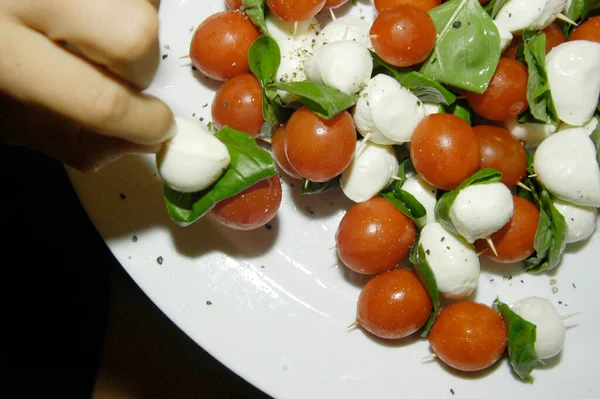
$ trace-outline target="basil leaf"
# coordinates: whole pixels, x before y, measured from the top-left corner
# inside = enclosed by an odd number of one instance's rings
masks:
[[[428,103],[437,103],[449,105],[456,101],[456,96],[436,81],[416,71],[406,68],[399,68],[391,65],[382,60],[377,54],[371,51],[373,62],[374,75],[381,71],[397,80],[401,85],[410,91],[423,102]]]
[[[500,56],[500,43],[499,32],[491,18],[484,10],[477,0],[451,0],[439,6],[434,8],[429,11],[438,31],[438,37],[432,53],[422,66],[420,72],[425,75],[432,78],[441,83],[457,87],[477,93],[483,93],[487,88],[497,66]]]
[[[475,173],[470,177],[466,179],[454,190],[444,193],[437,202],[435,208],[435,215],[438,222],[447,230],[455,234],[460,235],[452,223],[450,216],[450,209],[461,190],[472,185],[487,184],[498,182],[502,177],[502,173],[492,168],[488,168],[479,171]]]
[[[567,17],[573,21],[578,22],[584,20],[587,16],[590,11],[599,7],[600,7],[600,0],[572,0],[571,5],[567,12]]]
[[[432,302],[433,307],[432,312],[427,322],[421,330],[421,336],[425,338],[428,334],[436,319],[440,310],[440,303],[439,292],[435,276],[426,258],[426,255],[422,245],[417,240],[411,249],[409,255],[409,260],[412,264],[414,269],[424,286]]]
[[[286,91],[300,96],[299,102],[305,105],[316,114],[325,119],[330,119],[334,117],[344,110],[355,105],[357,101],[356,97],[347,94],[335,89],[325,86],[305,81],[303,82],[279,82],[271,84],[270,87]]]
[[[489,3],[484,6],[485,11],[489,14],[492,19],[494,19],[497,15],[500,10],[506,2],[511,0],[491,0]]]
[[[340,176],[336,176],[336,177],[328,181],[324,182],[314,182],[303,179],[303,182],[301,190],[301,195],[308,195],[324,193],[332,190],[340,186]]]
[[[527,98],[530,112],[534,118],[544,123],[555,123],[558,119],[557,114],[552,97],[549,85],[545,62],[546,52],[545,54],[546,37],[543,32],[524,31],[522,36],[524,45],[524,56],[528,71]]]
[[[193,223],[204,215],[218,202],[231,197],[252,186],[260,181],[275,175],[275,163],[270,153],[259,147],[255,139],[248,134],[226,126],[215,134],[227,147],[231,158],[231,164],[218,181],[204,191],[193,193],[182,193],[165,185],[164,194],[167,210],[172,220],[179,224],[186,225]]]
[[[396,191],[383,193],[382,197],[386,199],[399,210],[411,219],[415,221],[426,216],[426,210],[422,204],[410,193],[402,189]]]
[[[590,138],[593,142],[595,146],[597,155],[597,162],[600,166],[600,115],[596,115],[595,117],[598,122],[598,124],[593,132],[591,133]]]
[[[394,181],[391,186],[392,191],[396,192],[397,191],[401,190],[401,188],[404,183],[407,179],[407,164],[409,164],[410,160],[410,158],[406,157],[399,165],[398,173],[397,175],[398,179],[394,179]]]
[[[472,126],[472,113],[468,106],[464,100],[460,100],[450,106],[443,107],[443,112],[447,113],[452,114],[459,117],[464,120]]]
[[[276,41],[269,36],[261,36],[253,42],[249,50],[248,55],[249,65],[252,72],[257,78],[260,84],[262,93],[262,107],[263,117],[266,123],[272,128],[278,126],[283,117],[283,103],[275,90],[267,86],[275,81],[281,58],[280,50]]]
[[[265,16],[265,0],[243,0],[243,9],[252,22],[258,27],[263,35],[269,35],[266,25]]]
[[[521,378],[529,382],[533,381],[530,374],[537,364],[539,360],[534,348],[536,340],[536,325],[527,321],[511,310],[509,306],[496,299],[493,304],[494,309],[501,314],[506,324],[508,332],[508,339],[507,348],[511,366],[514,372]]]

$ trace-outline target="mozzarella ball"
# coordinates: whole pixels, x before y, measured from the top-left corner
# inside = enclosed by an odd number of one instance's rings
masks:
[[[427,213],[423,218],[416,220],[416,224],[421,228],[428,223],[435,222],[435,207],[437,200],[437,188],[436,188],[423,180],[420,175],[416,174],[406,180],[402,186],[402,189],[413,195],[424,207]]]
[[[165,184],[174,189],[185,193],[201,191],[209,187],[221,177],[230,164],[231,159],[227,147],[216,137],[211,133],[205,125],[195,119],[175,117],[176,127],[176,134],[169,140],[165,142],[156,157],[158,172]]]
[[[563,216],[567,225],[567,230],[566,243],[572,243],[585,240],[592,235],[596,227],[596,223],[597,209],[593,207],[585,207],[573,204],[557,199],[553,199],[553,203],[556,208]]]
[[[557,131],[557,126],[554,124],[528,123],[519,123],[516,117],[504,121],[504,126],[514,137],[523,142],[526,149],[531,149],[536,147],[545,139]]]
[[[588,122],[581,126],[581,127],[589,137],[594,131],[598,125],[599,123],[599,117],[594,116],[596,117],[591,118]],[[573,128],[576,128],[576,126],[571,125],[564,123],[562,123],[559,127],[558,131],[561,131]]]
[[[503,26],[511,32],[520,34],[524,30],[540,30],[550,25],[556,19],[556,15],[559,14],[564,7],[567,0],[510,0],[503,5],[495,18],[495,22]]]
[[[461,190],[450,209],[450,217],[454,226],[461,236],[471,243],[478,239],[488,237],[508,223],[513,214],[514,208],[514,204],[511,192],[503,183],[498,182],[496,183],[472,185]]]
[[[378,195],[383,189],[389,185],[392,176],[398,175],[399,164],[393,147],[386,145],[380,145],[369,142],[364,143],[358,142],[356,148],[354,157],[351,163],[342,174],[341,179],[341,188],[345,195],[354,202],[364,202]]]
[[[500,43],[500,51],[503,52],[506,50],[511,43],[513,39],[513,36],[509,29],[502,24],[502,22],[497,21],[499,20],[495,20],[493,21],[497,28],[499,33]]]
[[[563,43],[553,48],[546,57],[546,66],[548,77],[548,82],[559,119],[571,125],[582,126],[591,119],[595,111],[600,93],[600,43],[584,40],[577,40]]]
[[[356,16],[350,15],[345,15],[327,24],[322,30],[317,37],[314,44],[315,50],[326,44],[344,40],[354,41],[363,45],[369,49],[373,49],[369,35],[370,25],[365,21]]]
[[[480,274],[480,266],[479,259],[472,246],[461,237],[453,234],[444,229],[442,225],[436,222],[431,222],[424,226],[420,235],[419,242],[425,252],[427,261],[435,276],[440,294],[447,298],[457,300],[465,297],[471,294],[477,286]]]
[[[533,167],[538,178],[548,191],[558,198],[571,203],[584,206],[600,207],[600,170],[596,157],[596,150],[593,143],[583,128],[572,128],[557,133],[544,140],[537,149],[534,155]]]
[[[315,83],[325,85],[343,92],[350,95],[354,95],[367,85],[371,77],[373,66],[372,56],[367,48],[361,44],[351,41],[339,41],[325,45],[318,49],[306,63],[306,74],[309,80]]]
[[[520,300],[511,306],[511,310],[530,323],[536,325],[536,339],[534,349],[538,358],[543,360],[551,358],[559,354],[562,350],[564,343],[566,329],[560,315],[550,301],[544,298],[538,297],[529,297]]]

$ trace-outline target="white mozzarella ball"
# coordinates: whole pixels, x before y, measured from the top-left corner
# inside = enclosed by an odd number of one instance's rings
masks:
[[[423,103],[423,107],[425,108],[425,114],[428,115],[437,114],[442,112],[440,104],[434,103]]]
[[[513,214],[514,208],[514,204],[512,195],[509,189],[502,183],[496,183],[472,185],[461,190],[450,209],[450,218],[454,226],[461,236],[471,243],[478,239],[488,237],[508,223]]]
[[[581,126],[581,127],[585,132],[588,136],[591,135],[598,125],[599,123],[599,118],[597,117],[593,117],[588,122]],[[564,123],[562,123],[559,127],[558,131],[561,131],[573,128],[576,128],[576,126],[571,125]]]
[[[513,39],[513,36],[509,29],[502,24],[502,22],[497,21],[499,20],[495,20],[493,21],[497,28],[499,33],[500,43],[500,51],[503,52],[506,50],[511,43]]]
[[[536,339],[534,349],[539,359],[548,359],[557,355],[562,351],[564,344],[566,330],[562,318],[550,301],[544,298],[538,297],[529,297],[520,300],[511,306],[511,310],[530,323],[536,325]]]
[[[513,33],[519,33],[525,30],[540,30],[551,24],[564,7],[567,0],[510,0],[503,5],[494,20]]]
[[[327,24],[322,30],[317,37],[314,46],[315,50],[326,44],[344,40],[354,41],[363,45],[369,49],[373,49],[369,35],[370,25],[365,21],[356,16],[350,15],[345,15]]]
[[[590,120],[594,114],[600,93],[600,43],[584,40],[578,40],[563,43],[553,48],[546,57],[546,66],[548,77],[548,82],[559,119],[571,125],[581,126]]]
[[[573,128],[556,133],[544,140],[537,149],[534,155],[533,167],[538,178],[548,191],[558,198],[568,202],[584,206],[600,207],[600,170],[596,157],[596,150],[593,142],[582,128]]]
[[[355,154],[352,161],[342,174],[341,179],[341,189],[348,198],[357,203],[366,201],[378,195],[383,189],[389,185],[392,176],[398,175],[399,163],[393,147],[388,145],[380,145],[369,142],[364,143],[358,142],[356,147]]]
[[[369,81],[367,85],[359,94],[356,106],[354,107],[353,114],[354,123],[359,133],[364,137],[369,137],[369,141],[383,145],[400,144],[388,138],[378,129],[373,120],[371,109],[371,104],[379,102],[380,98],[376,95],[372,93],[372,88],[376,82],[375,77]]]
[[[231,159],[227,147],[209,131],[205,125],[195,119],[175,117],[176,127],[176,134],[169,140],[165,142],[156,157],[158,172],[163,181],[170,187],[181,192],[197,192],[207,188],[219,179],[230,164]]]
[[[596,223],[597,209],[593,207],[585,207],[573,204],[557,199],[553,199],[554,207],[564,216],[567,227],[566,243],[572,243],[585,240],[592,235],[596,227]]]
[[[268,13],[265,22],[269,33],[275,41],[279,44],[286,42],[296,42],[300,45],[307,45],[312,48],[313,43],[320,31],[320,25],[316,18],[314,17],[304,21],[300,21],[297,23],[284,21],[276,17],[272,13]]]
[[[351,41],[337,41],[323,46],[314,52],[313,56],[306,62],[306,74],[309,80],[318,84],[322,84],[341,91],[350,95],[354,95],[367,85],[371,77],[373,66],[372,56],[367,48],[361,44]]]
[[[435,222],[435,207],[437,200],[437,189],[422,179],[420,175],[416,174],[406,180],[402,186],[402,189],[410,193],[423,205],[427,212],[426,216],[420,219],[416,220],[416,224],[421,228],[428,223]]]
[[[536,147],[545,139],[557,131],[557,126],[554,124],[524,123],[519,123],[516,117],[504,121],[504,126],[514,137],[523,142],[525,148],[530,149]]]
[[[480,266],[479,259],[472,246],[461,237],[453,234],[444,229],[442,225],[436,222],[431,222],[424,226],[420,235],[419,242],[425,252],[427,261],[435,276],[439,291],[442,296],[452,299],[461,299],[472,293],[477,286],[480,274]]]

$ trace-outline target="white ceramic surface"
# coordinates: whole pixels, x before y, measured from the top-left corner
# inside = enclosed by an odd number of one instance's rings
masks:
[[[535,384],[525,384],[512,375],[506,358],[486,372],[465,375],[453,372],[434,360],[421,360],[431,352],[426,341],[416,337],[394,342],[378,340],[357,329],[345,329],[355,318],[356,301],[365,278],[350,273],[340,264],[332,247],[337,225],[349,203],[339,191],[319,196],[301,197],[297,183],[286,182],[282,207],[271,228],[250,232],[231,231],[204,220],[186,228],[178,227],[170,221],[164,206],[161,183],[156,176],[153,157],[125,157],[97,174],[85,175],[69,170],[71,179],[86,210],[118,260],[149,297],[189,336],[227,366],[256,386],[277,398],[427,398],[458,397],[462,398],[567,397],[587,398],[598,397],[600,342],[598,338],[600,298],[600,228],[588,242],[569,246],[559,271],[537,275],[523,274],[519,265],[503,266],[485,264],[479,287],[471,298],[490,304],[498,294],[505,303],[515,301],[525,296],[536,295],[551,299],[561,314],[582,313],[566,321],[568,327],[565,349],[561,356],[534,371]],[[187,61],[178,58],[187,54],[193,28],[209,15],[224,8],[220,0],[164,0],[161,9],[161,50],[166,56],[150,91],[166,101],[178,115],[210,118],[210,105],[213,91],[219,85],[201,77],[195,78]],[[370,2],[362,2],[353,12],[372,18]]]

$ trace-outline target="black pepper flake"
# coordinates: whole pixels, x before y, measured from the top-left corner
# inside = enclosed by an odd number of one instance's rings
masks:
[[[138,241],[138,237],[135,235],[133,235],[132,238],[132,242],[136,242]]]
[[[228,106],[228,104],[227,103],[223,103],[224,108],[227,108]]]
[[[522,283],[524,283],[524,281],[522,280],[519,281]]]
[[[446,246],[446,249],[448,250],[452,249],[448,246]]]
[[[573,288],[577,289],[575,288],[577,288],[575,284],[576,283],[572,283]]]
[[[121,200],[125,200],[126,199],[126,195],[124,193],[120,193],[120,198]]]
[[[209,300],[207,300],[206,303],[206,305],[210,306],[211,304],[212,306],[212,302]]]
[[[260,265],[262,266],[260,267],[264,269],[266,267],[264,265]]]
[[[270,224],[266,224],[265,226],[267,230],[271,230],[272,229],[272,225]]]
[[[162,265],[163,263],[163,257],[161,256],[159,256],[156,260],[159,265]]]
[[[163,54],[162,56],[162,60],[165,60],[168,56],[168,54]]]
[[[441,242],[444,242],[446,237],[445,236],[441,238]]]
[[[199,121],[203,122],[205,118],[203,117],[201,117],[200,116]]]
[[[558,301],[558,304],[561,305],[564,303],[562,301]]]
[[[196,67],[192,65],[191,68],[193,71],[197,71],[197,68]]]
[[[457,29],[458,29],[462,26],[462,22],[460,21],[456,21],[452,24],[452,28]]]
[[[491,281],[489,282],[493,282],[496,280],[493,278],[489,280]]]
[[[452,395],[455,395],[455,392],[451,387],[450,391]]]
[[[202,105],[203,108],[206,108],[208,105],[208,103],[204,103],[206,104]]]
[[[431,251],[428,249],[424,252],[428,255],[430,255]]]

